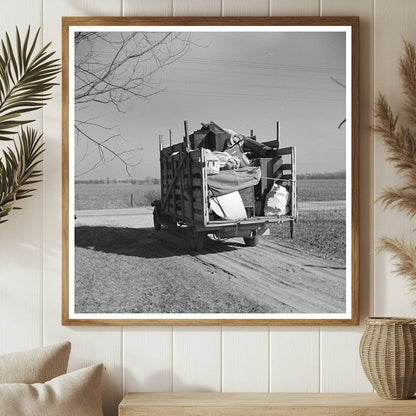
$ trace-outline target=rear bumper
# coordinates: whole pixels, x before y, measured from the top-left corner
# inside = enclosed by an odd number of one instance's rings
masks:
[[[215,232],[220,231],[224,232],[241,231],[256,231],[266,230],[271,224],[278,223],[283,223],[292,221],[296,221],[294,216],[285,216],[279,217],[257,217],[249,218],[244,220],[236,221],[229,221],[225,220],[221,221],[210,221],[207,225],[197,223],[194,225],[197,231]]]

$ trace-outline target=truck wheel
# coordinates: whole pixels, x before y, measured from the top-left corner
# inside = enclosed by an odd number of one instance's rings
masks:
[[[244,243],[245,241],[246,246],[251,247],[257,246],[260,237],[257,235],[253,237],[243,237]]]
[[[160,220],[161,216],[161,201],[159,200],[154,200],[151,205],[154,207],[153,212],[153,221],[154,227],[156,231],[160,231],[162,225]]]
[[[201,251],[203,250],[206,236],[204,232],[199,232],[197,231],[193,228],[189,229],[188,230],[188,236],[189,244],[191,249],[197,251]]]
[[[161,229],[161,224],[159,220],[159,216],[157,211],[157,207],[155,207],[153,213],[153,220],[155,231],[160,231]]]

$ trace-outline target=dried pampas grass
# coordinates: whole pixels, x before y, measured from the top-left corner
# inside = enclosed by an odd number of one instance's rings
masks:
[[[381,135],[390,155],[387,160],[393,163],[399,172],[404,175],[408,182],[404,188],[396,189],[386,188],[378,199],[384,208],[392,207],[405,212],[412,218],[416,215],[416,132],[413,128],[416,128],[416,46],[410,42],[404,41],[405,53],[399,64],[400,73],[403,88],[406,98],[404,109],[411,127],[398,125],[399,117],[394,114],[384,95],[379,94],[375,107],[376,126],[374,130]],[[381,239],[379,250],[385,250],[391,252],[396,262],[396,273],[409,279],[411,289],[416,291],[416,245],[399,238],[385,238]]]
[[[404,239],[392,238],[383,237],[380,242],[378,250],[385,250],[391,252],[395,261],[395,273],[401,276],[407,277],[409,281],[412,290],[416,290],[416,245],[404,241]]]

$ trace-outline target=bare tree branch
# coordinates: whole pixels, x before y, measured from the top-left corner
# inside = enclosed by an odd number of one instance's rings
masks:
[[[163,71],[166,66],[170,65],[185,55],[191,45],[189,33],[165,32],[76,32],[74,37],[75,47],[75,110],[76,118],[75,125],[79,145],[84,141],[88,141],[93,144],[93,148],[83,145],[87,148],[80,160],[85,162],[87,157],[94,149],[99,159],[92,168],[88,166],[80,175],[112,160],[117,160],[125,166],[127,173],[130,173],[129,168],[140,163],[137,154],[138,148],[125,150],[120,145],[120,140],[115,139],[123,139],[119,132],[104,139],[100,136],[96,137],[99,127],[105,130],[114,129],[106,126],[91,122],[93,104],[112,105],[119,113],[124,113],[130,110],[134,99],[148,99],[164,90],[163,79]],[[108,155],[112,155],[109,160]]]
[[[332,76],[329,78],[332,80],[337,84],[344,88],[346,88],[346,85],[343,83],[339,81]]]
[[[115,151],[108,143],[110,140],[120,136],[119,134],[113,135],[100,142],[89,135],[83,130],[79,126],[75,125],[75,130],[83,137],[88,140],[87,143],[87,147],[89,141],[95,144],[99,157],[97,161],[92,167],[77,173],[75,176],[78,177],[90,172],[100,165],[104,165],[116,159],[120,161],[124,166],[127,174],[130,176],[129,168],[139,165],[142,160],[137,157],[135,153],[143,149],[141,148],[129,149],[121,151]],[[79,162],[86,159],[88,150],[87,149]],[[111,156],[106,158],[106,151]]]
[[[336,79],[332,76],[329,78],[332,80],[338,85],[344,88],[346,88],[346,85]],[[340,128],[346,123],[346,119],[345,119],[339,123],[338,128],[338,129],[342,129]]]

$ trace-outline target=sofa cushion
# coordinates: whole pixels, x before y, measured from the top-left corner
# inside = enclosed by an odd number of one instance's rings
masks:
[[[64,342],[49,346],[28,351],[12,353],[0,356],[0,383],[42,383],[66,373],[67,369],[71,346],[70,342]]]
[[[30,384],[16,383],[10,383],[0,384],[0,415],[29,416],[103,416],[102,409],[102,400],[101,385],[103,368],[103,364],[98,364],[60,376],[43,384],[41,383]]]

